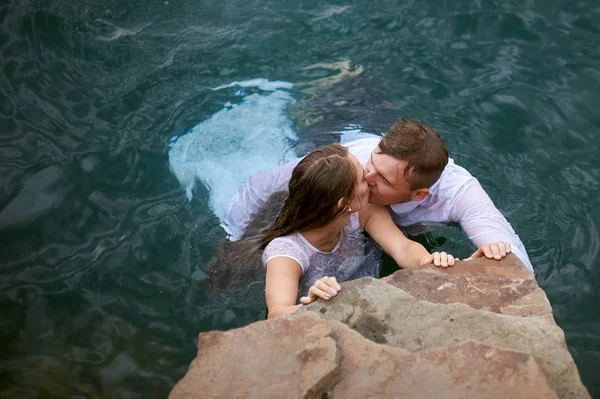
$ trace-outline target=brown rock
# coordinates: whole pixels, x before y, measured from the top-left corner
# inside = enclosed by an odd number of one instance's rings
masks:
[[[555,323],[551,314],[525,317],[501,314],[479,310],[461,303],[441,304],[418,299],[401,289],[371,278],[363,278],[342,284],[343,290],[331,301],[318,301],[301,309],[299,313],[311,313],[323,319],[343,322],[372,341],[386,344],[413,352],[428,351],[474,341],[500,349],[530,354],[538,362],[550,385],[560,398],[589,398],[589,394],[583,385],[574,362],[567,349],[563,332]]]
[[[341,380],[333,390],[333,398],[483,398],[557,398],[549,386],[536,361],[529,355],[495,348],[473,342],[468,342],[458,346],[442,348],[429,352],[409,353],[400,349],[378,344],[365,340],[357,333],[340,323],[330,322],[338,346],[343,354],[341,365]]]
[[[525,269],[513,254],[502,261],[480,259],[464,262],[447,269],[428,267],[415,270],[401,270],[383,280],[366,278],[344,283],[342,291],[331,301],[319,301],[304,307],[294,316],[255,323],[242,329],[200,334],[198,354],[185,377],[172,391],[170,398],[390,398],[553,398],[590,398],[566,346],[564,334],[554,321],[550,304],[531,273]],[[259,254],[249,250],[256,247],[255,238],[248,237],[240,242],[223,247],[210,279],[226,287],[246,273],[262,272]]]
[[[345,325],[336,321],[326,322],[305,315],[271,320],[228,332],[213,332],[200,334],[198,357],[193,362],[188,373],[172,392],[169,398],[361,398],[499,398],[556,398],[537,364],[529,355],[499,349],[471,342],[458,346],[419,353],[411,353],[401,349],[368,341]]]
[[[319,397],[337,377],[339,372],[339,353],[327,322],[305,317],[296,319],[283,318],[255,323],[247,327],[226,332],[207,332],[199,335],[198,351],[197,358],[193,361],[187,374],[174,388],[168,398],[292,398]]]
[[[420,269],[403,269],[381,280],[389,284],[402,289],[416,298],[437,303],[464,303],[476,309],[491,311],[497,313],[520,316],[537,316],[553,313],[550,304],[544,292],[538,285],[533,274],[526,269],[514,254],[510,254],[501,261],[486,259],[476,259],[469,261],[459,261],[454,267],[440,268],[433,266]]]

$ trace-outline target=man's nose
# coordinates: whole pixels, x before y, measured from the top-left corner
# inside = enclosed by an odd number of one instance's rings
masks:
[[[372,169],[367,166],[365,169],[365,179],[367,182],[369,186],[373,186],[376,184],[375,180],[376,176],[376,172]]]

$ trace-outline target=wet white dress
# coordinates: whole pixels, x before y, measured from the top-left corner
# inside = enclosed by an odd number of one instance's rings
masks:
[[[278,257],[288,257],[299,263],[302,269],[302,274],[299,284],[299,290],[298,299],[306,294],[315,281],[325,276],[335,277],[338,282],[347,281],[366,276],[378,277],[380,270],[379,254],[372,254],[366,250],[365,237],[359,222],[359,214],[355,211],[343,228],[340,239],[332,251],[328,252],[321,251],[314,247],[298,232],[286,236],[275,238],[268,244],[263,253],[262,259],[265,266],[272,259]]]

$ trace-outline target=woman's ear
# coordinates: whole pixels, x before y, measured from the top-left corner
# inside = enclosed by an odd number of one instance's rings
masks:
[[[338,210],[339,209],[341,209],[344,205],[344,198],[340,198],[337,203]]]

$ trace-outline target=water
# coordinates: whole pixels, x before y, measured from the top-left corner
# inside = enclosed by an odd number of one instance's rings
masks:
[[[203,289],[206,272],[225,236],[217,213],[243,165],[234,163],[236,151],[260,156],[264,166],[340,138],[343,130],[381,133],[403,114],[429,124],[440,132],[457,162],[473,172],[525,242],[539,283],[548,295],[587,388],[600,398],[600,315],[595,306],[600,299],[600,216],[599,183],[600,81],[600,5],[593,2],[493,1],[347,2],[285,1],[139,1],[119,2],[7,0],[0,7],[0,342],[0,397],[165,397],[195,356],[197,332],[245,325],[262,317],[259,285],[240,293],[214,294]],[[205,177],[180,183],[168,151],[192,129],[196,135],[200,169]],[[456,226],[448,226],[424,238],[431,248],[441,245],[461,257],[473,250]],[[256,79],[294,84],[279,88],[233,84]],[[223,176],[215,170],[216,150],[235,155],[223,159]],[[287,109],[270,107],[264,102],[277,91],[276,103],[287,102]],[[237,140],[257,134],[264,127],[269,140]],[[240,111],[254,99],[256,103],[244,117]],[[283,128],[277,136],[269,126]]]

